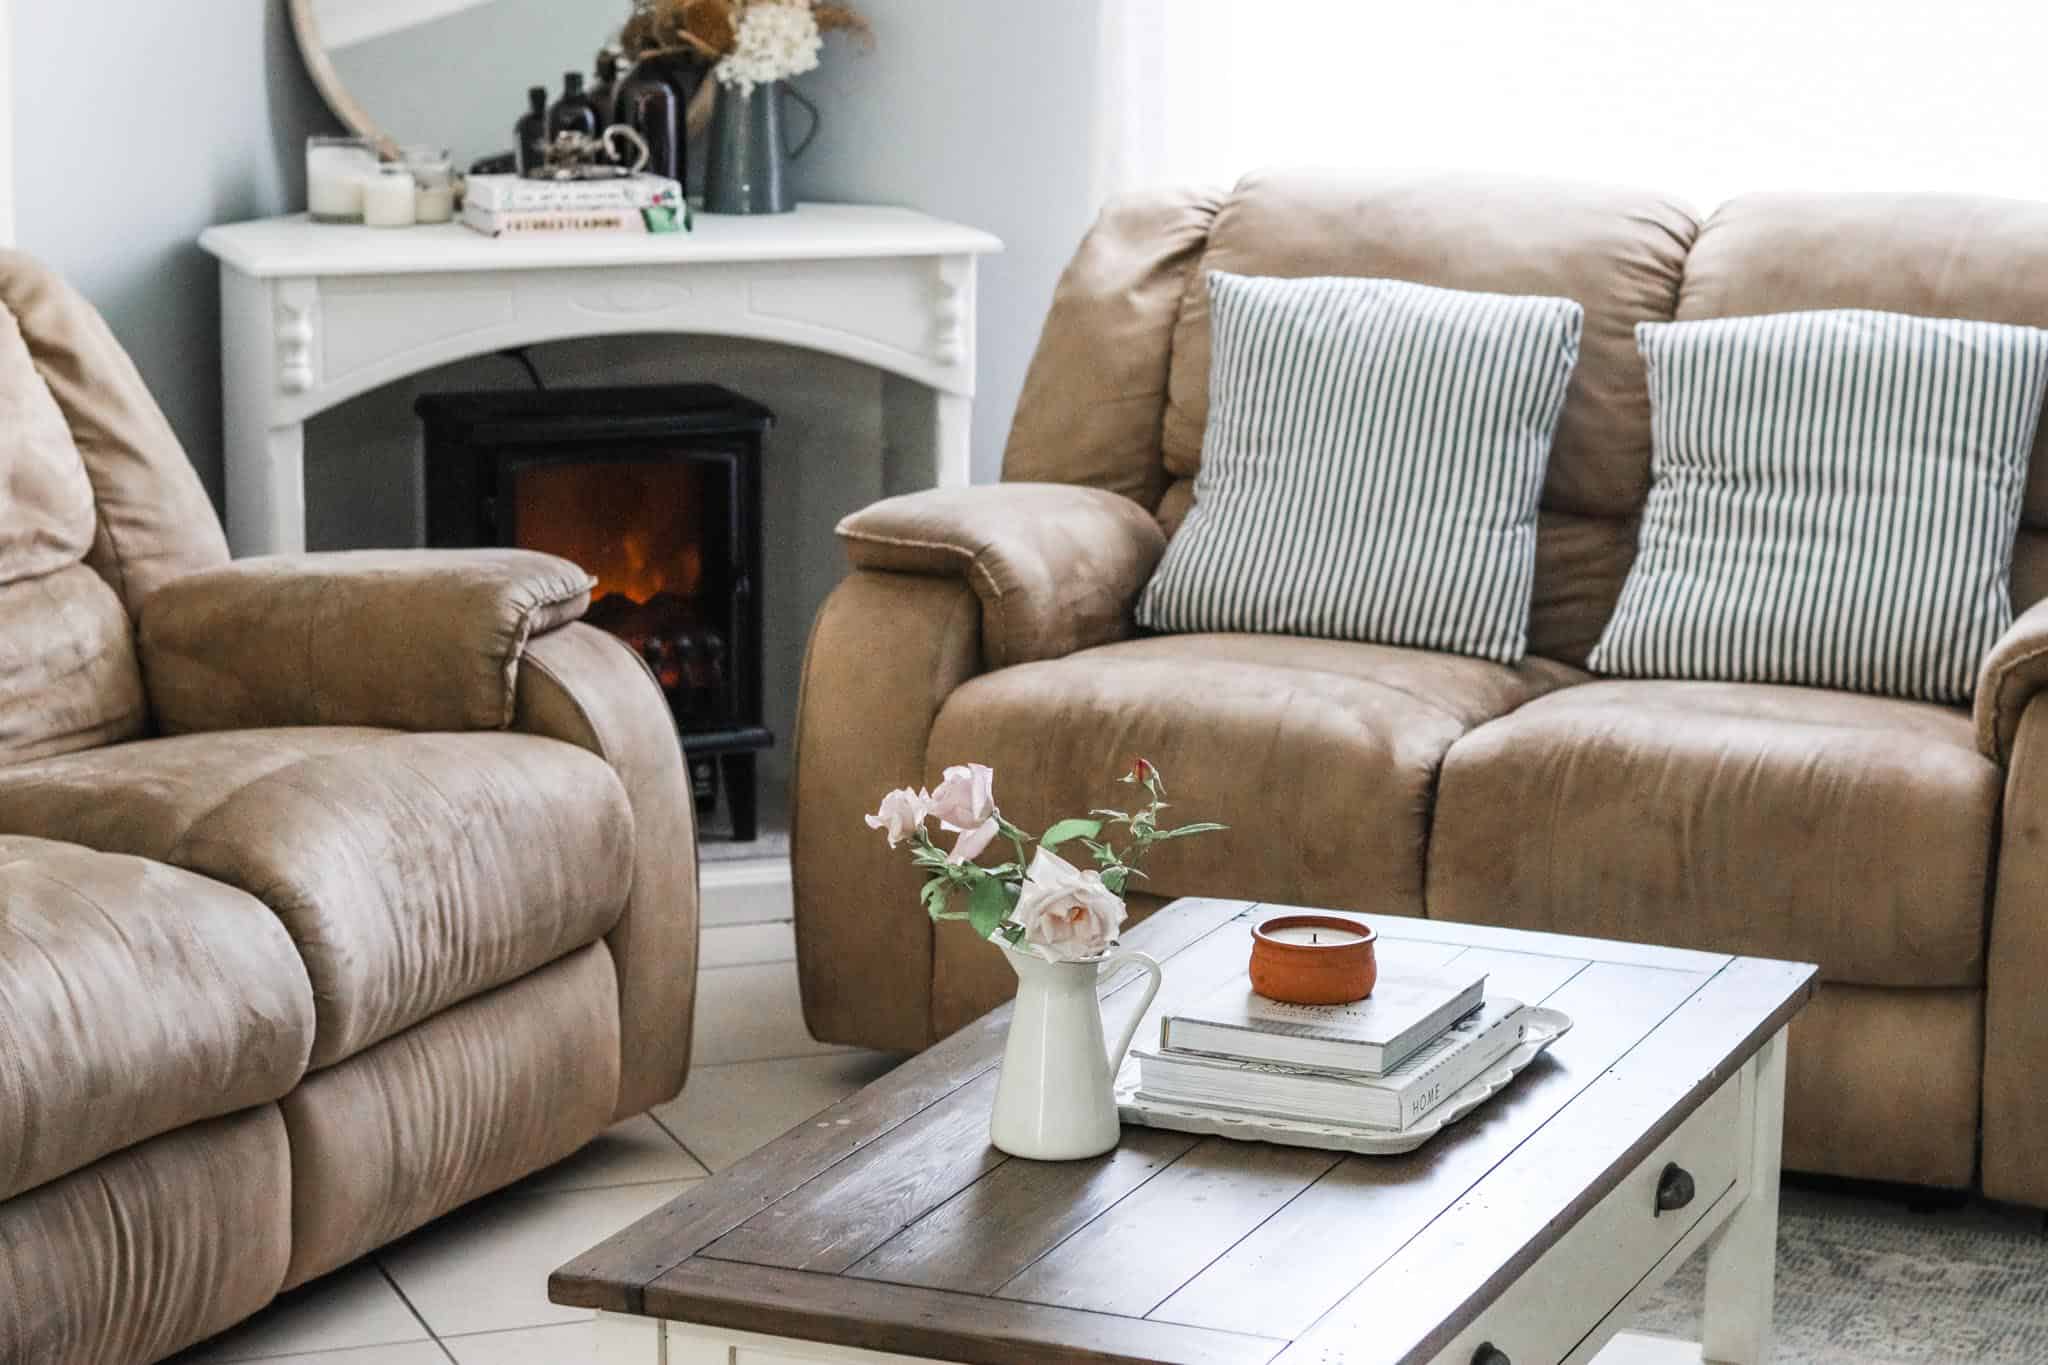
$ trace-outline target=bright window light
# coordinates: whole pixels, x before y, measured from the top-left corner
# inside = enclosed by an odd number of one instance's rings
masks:
[[[1734,0],[1708,5],[1662,0],[1418,0],[1397,4],[1353,0],[1137,0],[1109,18],[1105,188],[1151,180],[1226,181],[1262,165],[1468,168],[1630,183],[1669,191],[1703,210],[1748,190],[1940,190],[2048,198],[2048,101],[2039,55],[2048,48],[2048,5],[1990,0]]]

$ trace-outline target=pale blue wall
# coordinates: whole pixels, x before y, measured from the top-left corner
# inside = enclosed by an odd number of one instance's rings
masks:
[[[303,203],[303,140],[309,132],[338,128],[303,73],[283,0],[31,0],[14,5],[14,99],[18,245],[59,270],[98,305],[135,359],[218,501],[220,464],[219,311],[214,263],[194,243],[208,225],[283,212]]]
[[[1092,137],[1102,5],[1116,0],[856,0],[878,33],[875,49],[863,54],[832,38],[820,70],[799,82],[826,110],[823,133],[798,167],[797,186],[811,198],[898,203],[976,226],[1005,239],[1005,254],[983,259],[979,278],[978,390],[973,428],[975,477],[994,480],[1019,389],[1057,277],[1092,217]]]
[[[283,0],[33,0],[15,5],[18,242],[62,271],[101,308],[143,371],[217,500],[220,468],[219,327],[215,267],[193,243],[205,226],[292,210],[303,205],[302,142],[309,132],[339,130],[304,74]],[[1009,249],[983,262],[978,335],[980,366],[974,437],[976,475],[993,479],[1019,387],[1054,280],[1089,218],[1089,117],[1101,0],[861,0],[880,38],[874,52],[859,55],[834,38],[823,69],[802,83],[827,111],[823,135],[798,169],[798,188],[811,197],[902,203],[994,231]],[[325,542],[392,535],[363,509],[318,537]],[[514,114],[527,72],[477,96]]]

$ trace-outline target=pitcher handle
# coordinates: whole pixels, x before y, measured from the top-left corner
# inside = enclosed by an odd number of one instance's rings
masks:
[[[1107,976],[1124,965],[1136,965],[1148,974],[1149,979],[1140,1002],[1109,1055],[1109,1073],[1113,1082],[1134,1039],[1136,1031],[1160,989],[1163,980],[1161,965],[1146,953],[1125,949],[1113,954],[1102,963],[1101,971]]]
[[[791,162],[801,157],[818,135],[822,122],[819,107],[791,85],[783,84],[782,93],[803,107],[810,117],[810,126],[803,138],[793,147],[786,148],[786,155]]]

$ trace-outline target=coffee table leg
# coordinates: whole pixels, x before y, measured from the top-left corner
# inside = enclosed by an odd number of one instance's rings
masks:
[[[593,1357],[595,1365],[667,1365],[665,1324],[661,1320],[632,1315],[598,1312],[594,1324],[595,1347]]]
[[[1754,1057],[1751,1160],[1746,1198],[1710,1244],[1706,1281],[1702,1351],[1704,1361],[1732,1365],[1766,1365],[1771,1351],[1787,1035],[1781,1030]]]

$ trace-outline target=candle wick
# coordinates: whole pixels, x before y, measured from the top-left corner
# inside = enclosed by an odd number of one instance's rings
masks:
[[[1311,944],[1319,944],[1319,937],[1317,931],[1312,930],[1311,935]]]

